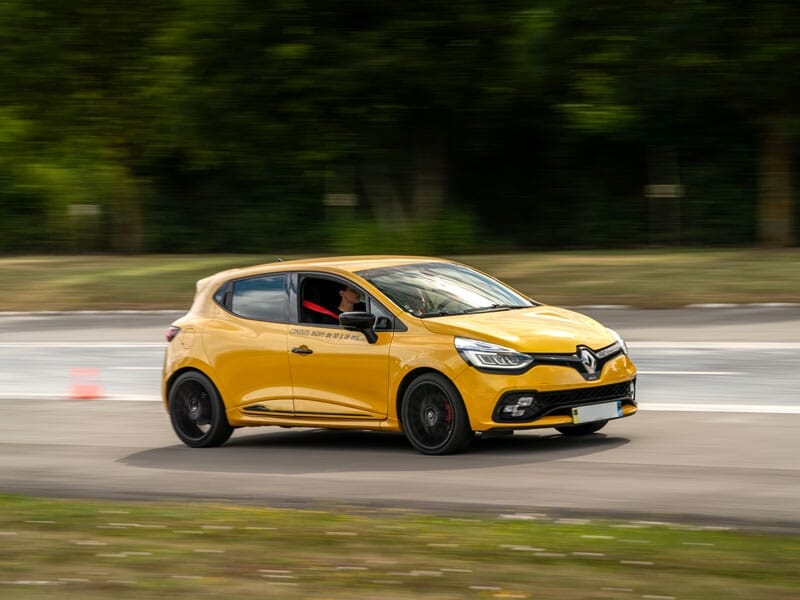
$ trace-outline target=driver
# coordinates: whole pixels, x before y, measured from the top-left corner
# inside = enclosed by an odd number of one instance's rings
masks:
[[[342,286],[338,293],[340,297],[340,304],[333,310],[338,314],[345,312],[350,312],[356,310],[363,310],[364,304],[361,300],[361,295],[359,291],[349,286]]]

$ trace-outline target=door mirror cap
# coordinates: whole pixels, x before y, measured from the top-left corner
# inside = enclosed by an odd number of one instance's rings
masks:
[[[363,333],[370,344],[377,343],[377,335],[374,330],[376,319],[376,315],[365,312],[355,311],[353,312],[346,312],[339,315],[340,325],[347,330],[359,331]]]

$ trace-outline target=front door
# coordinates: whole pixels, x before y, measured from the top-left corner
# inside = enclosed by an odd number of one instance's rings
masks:
[[[351,284],[345,281],[306,274],[301,276],[299,284],[299,324],[289,327],[288,342],[290,370],[293,385],[294,409],[296,417],[319,417],[328,419],[383,419],[387,416],[389,397],[389,352],[393,334],[391,330],[377,331],[377,343],[369,344],[363,333],[348,330],[319,318],[315,312],[304,309],[303,302],[310,299],[334,312],[339,308],[336,303],[340,298],[338,291]],[[380,308],[360,290],[350,287],[360,293],[362,301],[348,310],[376,310]]]
[[[355,418],[382,419],[386,417],[388,409],[388,391],[389,353],[392,331],[378,332],[378,342],[370,345],[362,333],[343,329],[337,326],[300,324],[289,329],[288,341],[290,366],[294,395],[294,409],[296,417]]]

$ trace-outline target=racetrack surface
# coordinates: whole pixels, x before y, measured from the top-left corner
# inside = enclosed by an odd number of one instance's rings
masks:
[[[273,428],[241,430],[222,448],[195,450],[180,445],[160,402],[105,398],[78,401],[67,394],[9,394],[0,397],[4,418],[0,420],[0,492],[114,498],[192,498],[298,506],[363,505],[418,507],[456,511],[522,512],[526,514],[627,516],[660,520],[701,520],[718,524],[735,523],[800,529],[800,435],[798,350],[800,346],[800,310],[794,308],[749,307],[737,309],[686,309],[682,311],[585,310],[621,331],[642,353],[651,375],[641,375],[640,398],[646,407],[647,395],[668,397],[700,386],[695,400],[716,397],[716,410],[642,410],[637,416],[610,423],[601,433],[584,439],[565,438],[550,430],[519,433],[509,438],[478,440],[466,454],[431,458],[414,453],[402,436],[350,431],[289,430]],[[0,375],[12,383],[22,369],[45,382],[56,374],[56,358],[62,356],[64,369],[77,360],[75,344],[111,342],[149,347],[153,361],[172,313],[149,314],[0,316],[0,344],[21,362]],[[158,366],[129,364],[130,370],[104,372],[104,385],[135,385],[131,373],[157,386]],[[743,369],[741,362],[763,351],[759,368]],[[758,374],[778,360],[772,378],[785,374],[778,383]],[[694,352],[702,350],[704,361],[723,361],[723,366],[703,366]],[[723,409],[727,397],[748,403]],[[778,406],[772,413],[758,412],[758,405]],[[709,375],[680,375],[695,370]]]
[[[666,309],[661,310],[649,309],[578,307],[573,310],[587,314],[616,329],[630,342],[694,342],[698,341],[800,343],[800,305],[771,306],[767,305],[744,305],[734,307]],[[0,342],[49,341],[99,341],[162,342],[169,323],[183,314],[179,311],[120,311],[114,312],[30,313],[0,313]]]

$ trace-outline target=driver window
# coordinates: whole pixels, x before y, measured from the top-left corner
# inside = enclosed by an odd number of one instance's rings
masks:
[[[381,331],[392,330],[394,326],[394,316],[377,302],[358,288],[348,286],[346,282],[319,277],[305,276],[300,283],[300,322],[324,325],[339,325],[338,315],[349,307],[349,303],[353,303],[350,310],[370,312],[376,315],[376,330]]]
[[[305,277],[302,281],[300,289],[300,322],[329,325],[339,325],[338,316],[340,312],[338,308],[339,302],[338,287],[333,281],[321,278]]]

